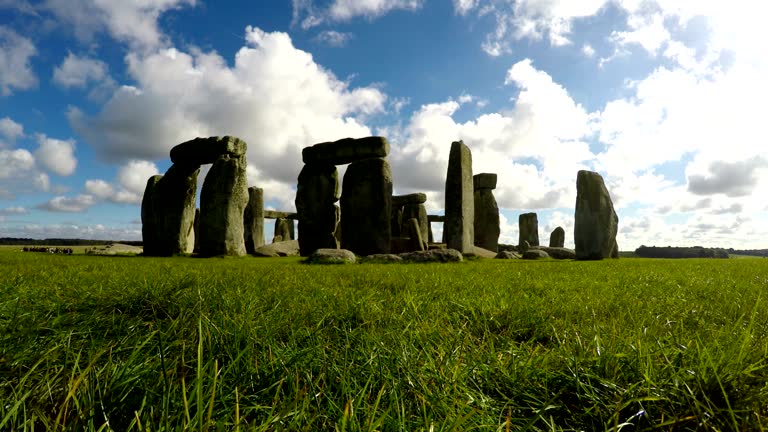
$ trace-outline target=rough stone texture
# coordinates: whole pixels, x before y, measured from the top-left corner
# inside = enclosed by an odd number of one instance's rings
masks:
[[[282,235],[276,235],[275,237],[274,235],[271,243],[276,243],[284,241]]]
[[[343,193],[341,201],[342,248],[350,250],[359,255],[367,255],[390,252],[391,232],[391,212],[392,178],[389,164],[383,157],[356,162],[349,165],[343,179]]]
[[[396,195],[392,197],[392,207],[401,207],[410,204],[423,204],[426,202],[427,198],[425,193],[411,193],[413,194],[401,195]]]
[[[496,188],[497,184],[497,174],[493,173],[481,173],[473,176],[473,186],[474,190],[487,189],[492,190]]]
[[[538,226],[537,213],[526,213],[519,216],[519,240],[518,244],[522,245],[524,241],[528,241],[530,246],[539,246]]]
[[[339,218],[339,210],[335,203],[339,200],[338,172],[335,166],[328,164],[316,164],[314,165],[305,165],[299,175],[295,203],[298,215],[298,238],[302,256],[308,256],[317,249],[338,247],[335,235]]]
[[[193,224],[193,228],[195,236],[194,247],[193,252],[195,253],[199,253],[199,231],[200,213],[200,209],[196,207],[195,212],[194,220]]]
[[[544,259],[549,258],[549,255],[544,250],[538,249],[531,249],[522,254],[522,258],[528,260]]]
[[[333,249],[323,248],[315,251],[307,258],[306,263],[311,264],[350,264],[356,262],[356,257],[351,251],[343,249]]]
[[[544,251],[551,257],[555,259],[576,259],[576,255],[574,250],[562,247],[540,247],[540,250]]]
[[[459,262],[463,261],[463,255],[458,251],[454,249],[431,249],[433,250],[411,252],[399,254],[400,257],[407,262]]]
[[[476,246],[475,246],[471,254],[464,254],[466,255],[470,255],[483,258],[493,258],[497,255],[497,251],[492,251]]]
[[[303,149],[302,154],[302,159],[305,164],[322,164],[341,165],[371,158],[385,158],[389,153],[390,147],[385,137],[368,137],[358,139],[347,138],[336,141],[317,144]]]
[[[406,223],[407,232],[409,236],[410,240],[409,245],[409,251],[419,251],[426,250],[425,244],[422,239],[421,232],[419,225],[419,221],[415,218],[409,218]]]
[[[499,209],[492,190],[487,188],[475,189],[474,194],[474,245],[494,252],[498,252],[498,241],[500,234],[500,222]]]
[[[264,219],[263,196],[263,189],[251,186],[248,190],[249,197],[247,205],[244,212],[244,230],[246,253],[253,254],[255,249],[264,245]]]
[[[560,248],[564,247],[565,237],[565,232],[563,228],[558,226],[552,232],[550,236],[549,247],[556,247]]]
[[[437,249],[447,249],[447,245],[443,243],[432,243],[434,244],[430,244],[428,249],[430,250]]]
[[[163,175],[154,175],[149,178],[146,185],[142,201],[141,212],[143,249],[143,254],[147,256],[155,256],[159,255],[159,243],[157,223],[158,224],[154,206],[155,197],[158,192],[157,186]]]
[[[236,256],[245,255],[244,227],[243,216],[249,197],[247,188],[246,171],[247,162],[245,156],[233,156],[229,154],[224,154],[215,161],[207,175],[202,188],[200,199],[201,204],[199,253],[204,256],[232,255]]]
[[[597,260],[611,257],[613,250],[618,249],[616,243],[616,236],[618,229],[618,217],[615,211],[608,191],[601,176],[598,173],[582,170],[577,174],[577,195],[575,211],[575,223],[574,232],[575,248],[577,259],[584,260]]]
[[[149,179],[147,187],[154,182],[148,201],[145,196],[142,204],[147,203],[148,207],[146,212],[142,208],[143,224],[145,213],[150,226],[147,231],[154,227],[156,243],[145,249],[145,255],[152,256],[168,256],[181,253],[192,253],[194,249],[194,225],[197,178],[199,171],[199,166],[183,164],[173,164],[159,180],[156,175]]]
[[[395,254],[375,254],[364,257],[364,262],[375,263],[394,263],[403,262],[403,259],[399,256]]]
[[[394,206],[394,204],[391,208],[391,218],[390,222],[391,236],[396,237],[403,235],[402,228],[404,219],[403,218],[403,206]]]
[[[266,219],[287,219],[298,220],[298,214],[294,212],[287,212],[271,210],[263,210],[263,217]]]
[[[246,142],[238,138],[230,136],[220,137],[196,138],[173,147],[170,152],[170,158],[173,163],[181,163],[191,165],[201,165],[214,163],[220,156],[227,155],[234,157],[245,156],[247,148]]]
[[[520,259],[521,257],[517,253],[510,251],[504,250],[504,251],[497,252],[499,253],[495,256],[495,259]]]
[[[274,243],[278,237],[283,241],[294,240],[295,236],[294,224],[293,220],[279,218],[275,219],[273,240]]]
[[[288,241],[283,241],[259,247],[254,252],[254,256],[265,257],[292,256],[299,256],[299,244],[297,240],[290,240]]]
[[[619,251],[620,253],[619,247],[616,241],[614,241],[614,245],[610,256],[611,258],[618,259],[620,256]]]
[[[429,234],[429,223],[427,217],[427,212],[425,206],[422,204],[406,204],[403,208],[402,219],[404,224],[408,222],[412,217],[417,220],[421,238],[425,245]],[[401,230],[401,232],[405,231],[406,233],[409,231]]]
[[[529,242],[524,240],[522,243],[517,246],[517,252],[521,253],[521,254],[525,252],[530,249],[531,249],[531,244],[530,246]]]
[[[474,203],[472,165],[472,158],[470,150],[462,141],[452,142],[449,158],[445,190],[445,208],[444,239],[450,249],[455,249],[462,253],[470,253],[474,245]]]

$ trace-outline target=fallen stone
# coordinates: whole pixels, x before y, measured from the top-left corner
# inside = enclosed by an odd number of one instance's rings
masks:
[[[545,251],[552,258],[561,260],[564,259],[576,259],[576,255],[574,250],[562,247],[543,247],[543,246],[538,249]]]
[[[452,249],[432,249],[434,250],[410,252],[399,254],[402,259],[407,262],[458,262],[463,261],[463,256],[459,251]]]
[[[247,150],[247,146],[246,142],[236,137],[228,136],[219,137],[196,138],[173,147],[170,152],[170,158],[173,163],[181,163],[193,165],[213,164],[220,156],[227,155],[234,157],[244,156]]]
[[[550,236],[549,247],[557,247],[561,248],[564,247],[565,237],[565,232],[563,228],[558,226],[553,231]]]
[[[200,255],[205,256],[217,256],[221,255],[240,256],[245,254],[244,225],[244,211],[249,199],[249,195],[247,187],[246,170],[247,162],[245,156],[233,156],[229,154],[224,154],[215,161],[205,178],[200,197],[200,239],[199,243]]]
[[[264,228],[263,189],[251,186],[248,190],[249,197],[247,205],[244,212],[244,230],[246,253],[253,254],[255,249],[264,245]]]
[[[472,158],[470,149],[461,141],[452,142],[449,158],[445,189],[445,210],[446,214],[444,226],[444,239],[450,249],[455,249],[462,253],[471,253],[474,246],[474,203],[472,167]]]
[[[356,259],[355,255],[351,251],[343,249],[319,249],[315,251],[304,261],[309,264],[346,264],[355,263]]]
[[[348,167],[343,180],[343,194],[341,198],[341,213],[342,237],[341,248],[349,250],[359,255],[367,255],[390,252],[391,230],[391,212],[392,176],[389,164],[384,158],[375,158],[352,163]]]
[[[299,245],[297,240],[290,240],[288,241],[283,241],[262,246],[256,249],[253,255],[261,257],[274,257],[297,256],[299,255]]]
[[[523,244],[524,240],[529,242],[530,246],[539,246],[538,226],[537,213],[526,213],[519,216],[519,240],[518,244]]]
[[[493,173],[481,173],[473,176],[473,186],[474,190],[487,189],[492,190],[496,188],[497,184],[497,174]]]
[[[386,138],[373,136],[359,139],[347,138],[332,142],[319,143],[312,146],[304,148],[302,152],[302,159],[305,164],[322,164],[341,165],[372,158],[385,158],[389,153],[390,148]]]
[[[375,254],[364,257],[364,262],[369,263],[394,263],[403,262],[403,259],[399,256],[395,254]]]
[[[519,259],[522,257],[521,256],[514,252],[506,250],[505,250],[498,252],[495,257],[495,259]]]
[[[488,250],[477,246],[474,246],[471,254],[464,254],[467,256],[474,256],[484,258],[495,258],[497,254],[497,252]]]
[[[522,254],[522,258],[528,260],[544,259],[549,258],[549,255],[544,250],[538,249],[531,249]]]
[[[584,170],[580,170],[577,176],[577,197],[576,201],[574,235],[576,257],[580,260],[598,260],[617,255],[616,235],[618,230],[618,217],[615,211],[608,191],[601,176],[597,173]]]

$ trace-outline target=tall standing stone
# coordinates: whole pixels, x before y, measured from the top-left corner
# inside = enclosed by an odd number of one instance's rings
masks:
[[[320,164],[305,164],[299,175],[295,203],[298,215],[298,239],[301,256],[308,256],[318,249],[338,247],[334,236],[339,218],[339,210],[335,203],[339,200],[339,192],[338,171],[334,165],[327,163]]]
[[[245,246],[247,254],[253,254],[256,249],[264,245],[264,210],[263,189],[256,187],[250,187],[248,190],[248,203],[244,212],[244,226]]]
[[[392,177],[389,164],[385,158],[373,158],[352,163],[348,167],[343,180],[343,193],[341,199],[341,220],[342,248],[347,249],[359,255],[370,255],[390,252],[391,230],[391,213]]]
[[[155,256],[159,255],[159,243],[158,220],[154,206],[154,202],[158,193],[157,186],[163,175],[154,175],[149,178],[146,185],[142,201],[141,213],[142,227],[143,254],[147,256]]]
[[[246,170],[247,162],[244,154],[240,155],[225,153],[217,158],[208,173],[204,182],[201,193],[200,239],[199,243],[201,255],[206,256],[229,255],[239,256],[245,254],[244,226],[243,215],[249,200],[249,195],[247,187]]]
[[[553,231],[550,236],[549,247],[557,247],[561,248],[564,247],[565,237],[565,232],[563,228],[558,226]]]
[[[273,241],[274,242],[278,241],[274,239],[278,238],[282,239],[279,241],[287,241],[295,239],[295,235],[294,224],[293,220],[284,218],[275,218]]]
[[[518,244],[522,245],[526,240],[530,246],[539,246],[538,226],[537,213],[526,213],[519,216],[519,240]]]
[[[612,201],[603,179],[599,174],[591,171],[582,170],[577,173],[577,197],[576,202],[574,235],[576,258],[582,260],[597,260],[614,256],[618,256],[618,248],[616,240],[616,236],[618,229],[618,217],[613,207]]]
[[[492,191],[496,188],[497,180],[497,174],[482,173],[473,176],[474,192],[474,233],[475,237],[474,244],[479,247],[495,252],[498,252],[498,241],[500,234],[500,224],[499,209]]]
[[[182,253],[192,253],[194,248],[194,230],[195,204],[199,166],[181,163],[174,163],[161,178],[154,176],[148,181],[148,188],[154,180],[154,186],[150,194],[149,203],[154,220],[149,223],[154,225],[156,243],[144,251],[145,255],[164,256],[169,256]]]
[[[471,150],[461,141],[451,143],[445,190],[445,211],[444,238],[448,248],[457,250],[462,253],[472,253],[474,249],[474,200]]]

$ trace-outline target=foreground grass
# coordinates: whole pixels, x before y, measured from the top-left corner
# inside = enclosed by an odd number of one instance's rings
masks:
[[[66,256],[21,253],[0,250],[0,430],[375,430],[762,430],[768,427],[768,300],[768,259],[670,261],[629,259],[599,262],[474,261],[461,264],[306,266],[293,259],[217,259]]]

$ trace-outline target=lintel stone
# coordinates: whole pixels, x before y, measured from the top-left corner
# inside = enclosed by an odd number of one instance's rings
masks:
[[[302,159],[305,164],[325,164],[342,165],[366,159],[375,158],[382,158],[388,155],[390,147],[385,137],[379,137],[373,136],[357,139],[347,138],[332,142],[319,143],[309,147],[304,148],[302,152]]]
[[[221,155],[240,156],[245,155],[247,148],[246,142],[236,137],[228,136],[218,137],[197,138],[177,145],[171,149],[170,156],[172,163],[179,163],[195,165],[213,164]]]

